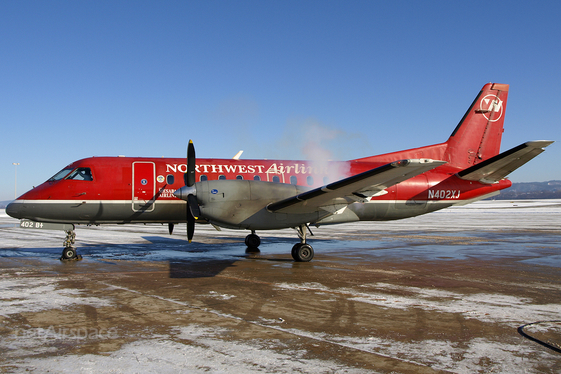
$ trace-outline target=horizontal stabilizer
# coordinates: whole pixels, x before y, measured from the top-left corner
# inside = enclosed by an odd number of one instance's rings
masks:
[[[291,213],[295,214],[304,213],[310,213],[328,205],[344,206],[357,201],[357,199],[371,196],[389,187],[445,164],[447,162],[428,159],[411,159],[393,162],[365,172],[343,179],[320,188],[314,189],[281,201],[270,204],[267,208],[270,212]]]
[[[482,183],[492,184],[501,180],[509,174],[535,157],[544,151],[544,148],[553,143],[553,141],[543,141],[530,141],[488,159],[482,162],[468,168],[458,173],[459,177],[465,180],[479,181]]]

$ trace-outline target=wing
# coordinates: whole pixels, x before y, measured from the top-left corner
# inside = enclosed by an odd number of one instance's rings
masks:
[[[272,212],[296,214],[307,213],[322,209],[327,211],[334,212],[354,202],[367,202],[368,198],[378,194],[383,194],[386,188],[445,164],[447,162],[428,159],[411,159],[393,162],[330,184],[268,205],[267,209]]]
[[[544,148],[553,143],[553,141],[545,141],[535,141],[527,142],[509,150],[499,154],[464,170],[458,173],[459,177],[466,180],[479,181],[483,183],[492,184],[497,182],[544,151]]]

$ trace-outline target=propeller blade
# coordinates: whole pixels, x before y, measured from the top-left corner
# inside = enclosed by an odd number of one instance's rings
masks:
[[[186,186],[190,187],[195,184],[196,175],[195,174],[196,158],[194,145],[192,140],[190,140],[188,145],[187,158],[187,170],[184,176],[184,181]]]
[[[187,205],[186,206],[187,228],[187,234],[188,242],[191,243],[194,235],[196,217],[192,214],[192,209],[191,209],[189,200],[192,200],[191,197],[196,197],[193,195],[188,195]]]
[[[187,198],[189,208],[189,212],[190,214],[195,220],[199,218],[200,214],[200,211],[197,199],[195,195],[190,194]]]
[[[187,234],[188,242],[191,243],[194,235],[195,225],[195,221],[192,217],[188,219],[187,224]]]

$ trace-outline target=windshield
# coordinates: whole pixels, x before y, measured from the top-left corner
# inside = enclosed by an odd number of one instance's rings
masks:
[[[62,179],[70,173],[73,169],[74,168],[68,168],[68,167],[60,171],[48,180],[49,181],[57,181]]]
[[[65,178],[68,180],[78,180],[89,181],[93,181],[92,173],[90,168],[78,168],[72,172],[68,177]]]
[[[77,168],[75,169],[70,167],[66,167],[66,168],[62,170],[49,179],[50,182],[57,181],[64,179],[70,180],[93,181],[93,176],[90,168]]]

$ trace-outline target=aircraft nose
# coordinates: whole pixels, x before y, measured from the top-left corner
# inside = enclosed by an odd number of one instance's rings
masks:
[[[7,205],[6,210],[5,210],[8,215],[14,218],[22,218],[20,214],[21,214],[21,203],[14,201]]]

